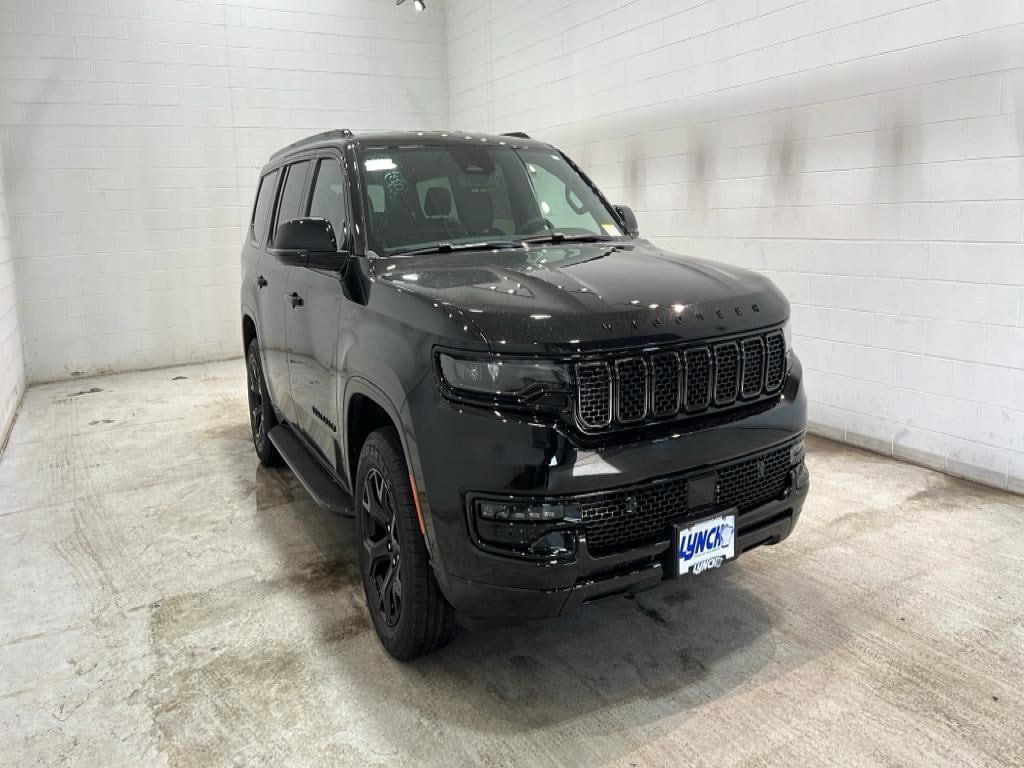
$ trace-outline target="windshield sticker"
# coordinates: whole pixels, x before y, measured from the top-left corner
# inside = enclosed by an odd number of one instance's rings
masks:
[[[393,160],[389,158],[370,158],[365,161],[365,167],[366,171],[370,172],[392,170],[396,168],[396,166]]]
[[[611,236],[621,236],[621,232],[619,228],[614,224],[610,223],[604,223],[601,225],[605,233]]]

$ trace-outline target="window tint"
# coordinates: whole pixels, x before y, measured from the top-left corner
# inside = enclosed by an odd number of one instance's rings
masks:
[[[283,222],[300,217],[300,206],[304,190],[306,175],[311,161],[301,161],[290,166],[285,180],[278,207],[275,229]]]
[[[345,248],[346,243],[346,223],[345,184],[341,166],[336,159],[328,158],[319,161],[313,186],[308,215],[312,217],[323,218],[331,222],[339,249]]]
[[[527,167],[542,214],[557,231],[604,231],[608,234],[616,235],[620,234],[616,226],[610,222],[605,222],[604,228],[581,198],[584,186],[578,175],[562,162],[553,156],[545,157],[539,153],[535,153]]]
[[[441,242],[470,243],[491,239],[514,239],[542,236],[553,232],[601,239],[622,236],[611,210],[562,156],[549,150],[518,149],[499,145],[460,144],[417,147],[393,146],[373,147],[360,156],[368,214],[368,244],[372,251],[394,252]]]
[[[266,236],[279,174],[279,170],[275,170],[267,174],[261,179],[251,222],[251,239],[257,245],[262,245]]]

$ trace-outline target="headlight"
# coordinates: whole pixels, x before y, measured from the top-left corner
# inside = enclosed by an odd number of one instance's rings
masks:
[[[524,403],[549,393],[555,392],[568,393],[570,380],[567,366],[550,361],[492,357],[478,358],[457,356],[441,352],[438,356],[440,373],[444,384],[455,392],[477,398],[506,399],[513,402]]]

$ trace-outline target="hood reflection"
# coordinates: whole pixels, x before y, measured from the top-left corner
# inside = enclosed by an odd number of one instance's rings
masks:
[[[590,342],[606,344],[640,335],[671,340],[687,336],[689,325],[700,325],[703,337],[718,327],[724,332],[761,326],[786,319],[786,302],[766,278],[748,271],[698,259],[674,256],[640,239],[624,246],[605,243],[567,243],[527,249],[488,250],[378,259],[374,262],[376,277],[402,291],[457,308],[471,316],[492,347],[534,347],[538,343],[573,347]],[[760,314],[762,306],[773,309],[771,317],[749,317]]]

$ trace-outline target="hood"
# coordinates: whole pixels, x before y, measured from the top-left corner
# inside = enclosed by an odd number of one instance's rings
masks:
[[[691,340],[755,329],[783,322],[789,315],[789,304],[779,290],[766,278],[754,272],[714,262],[671,254],[639,239],[626,244],[590,243],[549,245],[522,250],[490,250],[376,259],[374,263],[375,277],[432,302],[460,310],[477,329],[494,351],[564,352]]]

